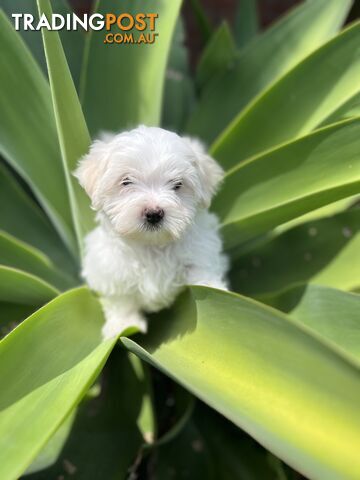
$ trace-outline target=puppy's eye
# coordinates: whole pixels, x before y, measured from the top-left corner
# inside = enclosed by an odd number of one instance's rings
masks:
[[[181,181],[179,181],[175,183],[173,187],[174,190],[179,190],[182,186],[183,185]]]
[[[130,179],[128,178],[126,178],[122,180],[121,185],[123,186],[127,186],[132,184],[134,182],[130,181]]]

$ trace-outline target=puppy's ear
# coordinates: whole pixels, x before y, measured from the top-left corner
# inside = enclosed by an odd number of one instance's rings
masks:
[[[202,204],[205,208],[209,207],[213,196],[216,192],[223,178],[224,174],[223,170],[217,162],[212,157],[208,155],[202,143],[196,139],[185,137],[184,139],[193,151],[195,155],[195,165],[198,171],[201,185],[200,195]]]
[[[72,174],[78,179],[80,184],[85,190],[92,202],[92,207],[96,209],[100,208],[100,193],[99,188],[102,176],[105,172],[108,162],[108,157],[107,146],[105,142],[97,140],[91,145],[89,153],[80,160],[77,168]]]

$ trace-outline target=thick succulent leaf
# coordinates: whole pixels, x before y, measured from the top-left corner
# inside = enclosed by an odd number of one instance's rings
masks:
[[[351,118],[360,116],[360,91],[354,95],[346,102],[342,105],[334,112],[324,120],[320,125],[323,126],[343,120]]]
[[[220,74],[228,67],[229,63],[235,61],[236,51],[236,46],[231,31],[227,22],[223,22],[220,26],[214,33],[206,47],[200,59],[197,67],[196,80],[199,88],[202,88],[217,75]]]
[[[212,152],[219,161],[227,168],[231,168],[243,160],[277,145],[310,132],[332,113],[359,91],[360,65],[360,22],[347,29],[302,62],[259,97],[243,112],[229,126],[217,140],[212,147]]]
[[[0,153],[27,182],[43,207],[61,236],[72,251],[76,251],[75,237],[73,231],[70,207],[68,200],[66,184],[59,148],[49,87],[44,76],[20,37],[15,31],[4,13],[0,10],[0,63],[2,67],[0,81],[0,109],[2,113],[0,120]]]
[[[72,75],[75,85],[79,84],[80,75],[84,46],[85,36],[80,29],[75,31],[64,28],[60,31],[61,39]],[[46,62],[41,34],[41,31],[36,31],[20,29],[19,32],[29,48],[31,52],[45,73],[47,72]],[[38,16],[38,9],[35,1],[23,0],[1,0],[1,6],[13,22],[11,15],[14,13],[32,14],[37,22]],[[64,16],[73,11],[66,0],[52,0],[52,6],[55,14],[59,14]]]
[[[59,291],[41,279],[24,271],[0,265],[0,305],[3,302],[21,305],[39,306],[49,301],[58,295]],[[1,324],[6,320],[5,312],[0,308],[0,314],[2,318]]]
[[[190,0],[190,6],[192,10],[193,15],[197,25],[196,25],[201,37],[202,43],[206,44],[209,40],[213,32],[213,27],[211,22],[206,11],[206,10],[202,4],[201,0]]]
[[[43,40],[47,63],[57,128],[67,184],[73,220],[80,250],[82,246],[82,242],[84,235],[94,227],[94,214],[90,207],[90,201],[84,190],[80,186],[77,180],[72,175],[72,171],[76,169],[77,161],[89,150],[90,138],[81,107],[61,43],[58,32],[42,29]],[[39,12],[49,17],[52,13],[51,6],[49,0],[38,0]]]
[[[45,73],[46,71],[46,64],[41,37],[41,31],[36,31],[20,29],[19,33],[31,52],[34,58]],[[38,14],[36,6],[36,2],[25,0],[17,0],[16,3],[12,0],[1,0],[1,7],[7,15],[12,24],[14,24],[14,19],[10,16],[14,13],[25,13],[33,15],[36,20],[38,18]]]
[[[243,47],[251,40],[255,37],[259,29],[259,22],[257,10],[257,0],[238,0],[238,6],[235,19],[235,36],[237,43],[239,47]]]
[[[360,365],[360,295],[344,292],[339,290],[316,285],[303,285],[288,290],[280,294],[266,299],[267,303],[283,311],[288,313],[290,317],[301,322],[316,332],[323,338],[327,339],[334,345]]]
[[[230,276],[231,288],[246,295],[256,296],[269,294],[290,288],[296,285],[309,282],[346,290],[353,289],[360,286],[360,209],[354,209],[330,217],[304,223],[265,241],[244,255],[240,255],[233,264]]]
[[[360,119],[339,123],[315,132],[307,136],[264,154],[230,171],[226,177],[224,187],[215,199],[213,207],[222,220],[224,237],[227,249],[233,249],[257,235],[310,211],[346,197],[360,193]]]
[[[148,365],[143,362],[136,356],[130,353],[129,354],[129,360],[132,369],[142,390],[142,397],[141,404],[137,416],[137,425],[142,435],[144,441],[151,444],[154,440],[156,436],[156,420],[153,405],[153,393],[150,373]]]
[[[77,283],[75,280],[59,270],[53,265],[49,258],[40,251],[29,245],[20,241],[8,234],[0,231],[0,264],[22,270],[39,277],[54,286],[62,290],[70,287]]]
[[[92,134],[96,134],[101,130],[116,130],[135,126],[140,123],[151,125],[158,125],[160,121],[166,64],[181,0],[173,0],[169,2],[165,0],[99,0],[97,11],[102,14],[110,12],[124,11],[129,13],[148,12],[153,12],[159,15],[155,23],[155,33],[159,34],[154,43],[150,45],[143,44],[109,45],[104,44],[105,33],[100,31],[92,31],[89,36],[87,63],[83,72],[82,95],[85,115]],[[120,33],[117,28],[113,27],[112,33]],[[138,36],[138,32],[134,31],[134,38]],[[145,29],[144,34],[152,33]]]
[[[32,315],[0,342],[0,381],[7,387],[0,390],[0,477],[5,480],[19,477],[25,470],[80,400],[96,377],[117,340],[101,341],[101,330],[103,317],[99,301],[85,288],[81,288],[63,294]]]
[[[123,344],[132,351],[169,375],[247,432],[268,449],[306,476],[316,479],[325,478],[329,479],[342,478],[356,479],[360,464],[357,446],[360,439],[359,424],[360,370],[319,339],[301,324],[290,320],[283,314],[258,303],[237,295],[203,287],[192,287],[181,296],[171,312],[165,312],[151,322],[149,334],[138,343],[122,337]]]
[[[312,283],[323,285],[350,291],[355,291],[360,289],[360,280],[358,276],[356,276],[356,271],[360,271],[360,259],[359,255],[360,237],[360,232],[359,223],[352,231],[347,224],[342,231],[343,236],[349,239],[348,243],[345,248],[341,250],[333,261],[322,270],[313,278]]]
[[[355,207],[360,198],[359,194],[357,194],[331,203],[300,216],[275,228],[273,233],[278,234],[282,233],[296,226],[301,225],[308,222],[317,220],[336,215],[347,210]]]
[[[50,439],[31,464],[25,471],[25,475],[35,474],[43,470],[47,471],[48,467],[52,466],[57,461],[69,435],[74,422],[75,416],[77,409],[74,409]],[[66,459],[65,467],[68,467],[68,474],[69,472],[69,465],[73,464]],[[29,478],[36,478],[38,475],[34,475]]]
[[[162,103],[162,115],[161,124],[164,128],[180,132],[184,127],[185,121],[187,120],[194,98],[194,88],[189,69],[188,52],[185,43],[185,30],[184,23],[181,16],[179,15],[175,28],[166,69],[165,74],[165,78],[164,95]]]
[[[305,2],[252,42],[241,51],[235,64],[210,84],[201,97],[198,107],[194,112],[187,126],[187,131],[198,136],[207,142],[212,142],[252,99],[288,71],[335,34],[342,24],[352,4],[352,0],[345,0],[341,2],[337,0],[318,0],[310,2]],[[312,84],[306,79],[308,85]]]
[[[63,448],[58,453],[56,461],[48,468],[26,477],[30,480],[43,480],[56,479],[62,476],[66,477],[72,474],[78,480],[88,480],[93,478],[114,479],[125,479],[129,468],[134,462],[143,440],[136,423],[142,402],[143,384],[138,378],[124,351],[119,349],[115,349],[109,359],[103,373],[104,380],[101,385],[99,395],[87,398],[79,406],[73,426]]]
[[[47,255],[57,264],[61,265],[63,269],[76,275],[77,266],[76,261],[69,253],[62,242],[41,210],[37,205],[25,192],[19,185],[14,178],[4,166],[0,164],[0,204],[7,207],[0,209],[0,229],[7,232],[34,247],[39,249]]]

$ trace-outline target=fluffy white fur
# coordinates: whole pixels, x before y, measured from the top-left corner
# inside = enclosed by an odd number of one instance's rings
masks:
[[[86,237],[83,275],[90,287],[101,295],[106,321],[103,330],[104,337],[109,338],[118,334],[129,326],[136,326],[146,332],[146,321],[142,312],[154,312],[170,305],[185,284],[199,284],[226,289],[227,258],[222,254],[222,244],[218,231],[218,221],[216,216],[206,210],[223,176],[221,168],[205,151],[202,145],[196,140],[180,137],[176,134],[159,128],[141,126],[131,131],[105,137],[93,143],[88,154],[80,162],[75,174],[91,199],[93,208],[97,211],[98,226]],[[157,223],[149,223],[149,211],[151,221],[153,212],[161,212],[163,218]]]

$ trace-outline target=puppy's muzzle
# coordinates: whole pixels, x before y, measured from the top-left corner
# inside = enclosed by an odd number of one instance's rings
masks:
[[[151,225],[155,225],[159,224],[162,220],[165,214],[164,210],[160,208],[155,208],[157,209],[145,209],[144,212],[144,216],[147,223]]]

